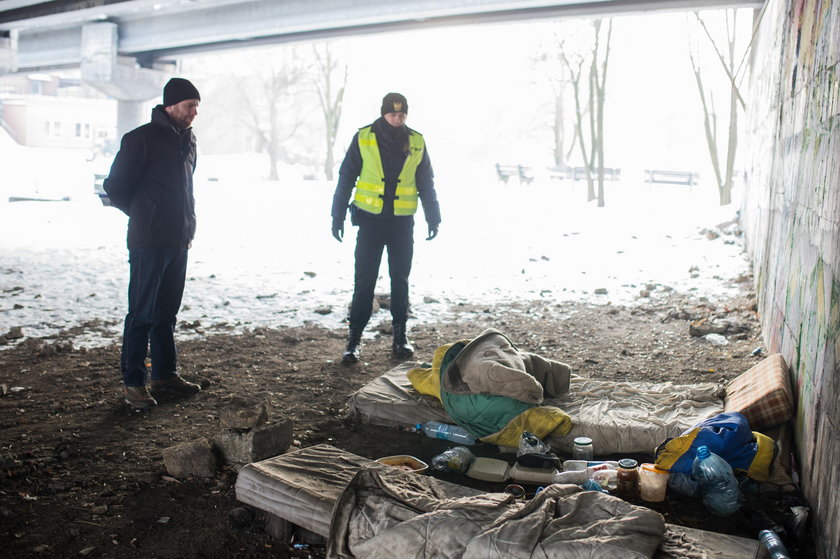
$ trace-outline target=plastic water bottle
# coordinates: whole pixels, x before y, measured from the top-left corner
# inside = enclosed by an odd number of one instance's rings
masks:
[[[769,553],[770,559],[792,559],[786,547],[777,533],[771,530],[763,530],[759,532],[759,540]]]
[[[451,425],[435,421],[430,421],[423,424],[417,424],[416,428],[432,438],[448,440],[463,445],[472,445],[476,444],[475,438],[465,429],[457,425]]]
[[[692,477],[699,483],[703,504],[713,513],[722,517],[728,516],[739,510],[743,498],[731,467],[726,461],[719,456],[711,452],[706,445],[698,447],[696,457],[692,465]]]

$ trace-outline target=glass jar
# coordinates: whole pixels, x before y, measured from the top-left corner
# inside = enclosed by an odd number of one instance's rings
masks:
[[[578,437],[574,439],[573,450],[573,458],[579,460],[585,460],[589,461],[593,460],[594,455],[592,443],[592,439],[588,437]]]
[[[635,499],[639,497],[639,483],[638,462],[633,459],[625,458],[618,461],[619,467],[617,471],[617,485],[616,492],[617,496],[626,499]]]

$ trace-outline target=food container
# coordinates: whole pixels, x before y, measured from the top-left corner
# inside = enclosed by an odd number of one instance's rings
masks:
[[[491,458],[479,457],[472,464],[467,472],[467,476],[479,480],[491,482],[501,482],[505,481],[509,478],[510,464],[505,461]]]
[[[670,475],[670,471],[661,469],[650,463],[645,463],[640,466],[639,473],[640,496],[642,500],[650,502],[660,502],[665,500],[667,486]]]
[[[376,459],[377,462],[397,468],[408,472],[417,473],[422,473],[426,472],[428,468],[428,464],[419,459],[409,455],[396,455]]]

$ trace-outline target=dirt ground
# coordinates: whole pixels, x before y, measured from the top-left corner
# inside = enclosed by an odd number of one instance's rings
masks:
[[[323,548],[312,543],[297,547],[266,535],[261,513],[235,500],[236,469],[227,466],[213,479],[174,479],[166,473],[161,451],[173,445],[216,435],[220,430],[220,410],[230,396],[273,400],[275,414],[290,418],[294,424],[294,447],[327,443],[369,458],[408,453],[428,462],[449,444],[414,433],[360,424],[348,417],[347,400],[351,393],[398,363],[391,358],[387,333],[365,341],[362,364],[347,367],[340,362],[345,333],[311,326],[276,330],[259,330],[243,335],[217,335],[179,343],[181,373],[205,387],[197,396],[176,400],[165,399],[149,412],[132,411],[122,400],[117,367],[119,348],[75,349],[68,339],[74,332],[48,339],[29,339],[0,351],[0,555],[7,557],[238,557],[323,557]],[[689,382],[730,380],[760,360],[762,344],[749,278],[737,278],[744,287],[743,295],[733,300],[711,302],[651,285],[634,307],[538,301],[489,307],[465,302],[457,306],[459,320],[448,323],[408,324],[418,360],[430,360],[435,347],[455,340],[473,337],[489,326],[501,330],[522,349],[570,364],[576,374],[599,379]],[[670,501],[655,507],[670,522],[755,538],[756,528],[745,519],[721,521],[710,517],[696,503]],[[717,345],[689,333],[690,321],[705,318],[729,324],[728,345]],[[784,503],[764,506],[774,519]]]

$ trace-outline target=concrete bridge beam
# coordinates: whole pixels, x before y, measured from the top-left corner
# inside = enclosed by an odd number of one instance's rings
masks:
[[[0,33],[0,76],[6,74],[16,72],[16,41],[17,35],[16,31],[11,31],[5,34]]]
[[[141,67],[134,58],[118,56],[118,24],[110,22],[98,22],[83,25],[81,37],[81,78],[85,82],[118,101],[117,132],[120,136],[145,121],[147,116],[141,113],[144,103],[161,95],[163,86],[172,73],[161,70]]]

